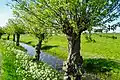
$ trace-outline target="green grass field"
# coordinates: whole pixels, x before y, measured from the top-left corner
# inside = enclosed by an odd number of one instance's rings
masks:
[[[89,42],[85,39],[85,35],[83,34],[82,33],[82,38],[81,43],[82,41],[81,48],[81,54],[83,57],[84,61],[83,66],[87,73],[93,74],[100,78],[102,79],[100,80],[120,80],[119,74],[120,75],[120,44],[120,34],[93,34],[92,37],[97,42]],[[67,40],[65,36],[64,35],[60,35],[58,36],[54,35],[46,41],[43,42],[42,50],[47,53],[57,57],[61,59],[66,60],[67,56]],[[32,35],[26,34],[28,35],[21,35],[21,39],[20,41],[30,45],[35,46],[37,43],[37,38],[36,38]],[[104,37],[100,37],[100,35],[105,36],[113,36],[113,35],[117,37],[117,39],[108,38]],[[5,38],[5,36],[2,37]],[[12,40],[12,35],[11,38]]]
[[[118,39],[115,39],[103,37],[99,37],[99,35],[95,34],[94,35],[93,33],[92,38],[96,40],[96,43],[90,42],[90,43],[86,40],[84,35],[82,35],[82,39],[81,43],[82,41],[81,48],[81,53],[84,58],[101,58],[112,59],[119,60],[120,58],[120,48],[119,50],[120,44],[120,34],[116,34],[114,35],[118,37]],[[61,35],[62,36],[54,36],[51,38],[46,41],[48,42],[43,42],[43,49],[44,51],[60,58],[65,60],[67,57],[67,38],[66,40],[65,36]],[[30,35],[22,35],[21,38],[21,42],[24,42],[33,46],[35,46],[37,42],[37,40],[34,36]],[[107,35],[111,36],[114,34],[108,34]],[[107,34],[103,34],[101,35],[105,35]]]
[[[83,65],[85,69],[88,73],[91,73],[97,75],[99,77],[103,80],[120,80],[120,77],[117,75],[120,75],[120,44],[120,34],[101,34],[103,36],[112,36],[114,35],[118,38],[116,39],[108,38],[99,36],[100,34],[94,34],[93,33],[92,38],[96,40],[96,42],[95,43],[91,42],[87,42],[86,38],[85,40],[85,36],[83,33],[81,43],[82,41],[81,48],[81,55],[83,56],[84,60],[84,65]],[[45,52],[54,56],[56,56],[61,59],[66,60],[67,56],[67,40],[65,36],[64,35],[60,35],[58,36],[54,36],[49,39],[48,40],[47,42],[43,42],[43,45],[42,50]],[[22,35],[21,38],[21,42],[24,42],[30,45],[35,46],[37,42],[37,40],[34,36],[30,35]]]

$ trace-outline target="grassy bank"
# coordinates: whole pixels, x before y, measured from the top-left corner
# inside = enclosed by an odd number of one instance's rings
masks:
[[[96,42],[95,43],[91,42],[90,43],[85,39],[85,35],[83,33],[82,36],[81,53],[84,59],[84,65],[83,65],[86,72],[92,74],[96,75],[98,77],[102,79],[100,80],[120,80],[120,50],[119,51],[120,43],[120,34],[95,34],[92,35],[92,38],[95,39]],[[57,36],[53,36],[50,38],[49,38],[47,42],[43,42],[42,50],[54,56],[56,56],[61,59],[66,60],[67,56],[67,40],[64,35],[61,35]],[[35,46],[37,42],[37,39],[32,35],[22,35],[21,38],[21,42],[23,42],[30,45]],[[113,36],[114,35],[118,38],[116,39],[106,37],[108,36]],[[100,35],[101,35],[103,36],[101,37]]]
[[[82,39],[81,50],[82,56],[85,58],[91,58],[96,57],[100,58],[100,57],[108,59],[118,59],[119,61],[120,55],[120,49],[119,51],[120,44],[119,39],[120,41],[120,34],[116,34],[114,35],[118,37],[118,39],[107,38],[105,37],[101,37],[97,34],[93,34],[92,37],[92,38],[96,40],[96,42],[95,43],[91,42],[92,43],[87,42],[86,38],[85,40],[85,35],[82,35]],[[65,36],[61,35],[63,36],[53,36],[52,38],[48,39],[48,41],[43,43],[43,47],[42,48],[45,52],[49,53],[62,59],[66,60],[67,56],[67,38],[66,40]],[[34,46],[37,44],[37,40],[34,36],[28,35],[22,35],[21,38],[21,42],[27,43],[28,44]],[[113,34],[103,34],[101,35],[113,36]]]
[[[120,34],[115,34],[115,35],[117,38],[118,39],[114,39],[105,37],[100,37],[100,34],[94,34],[93,33],[92,38],[96,41],[95,43],[91,42],[90,43],[85,39],[85,35],[82,35],[82,37],[81,52],[84,59],[84,69],[85,69],[87,73],[93,74],[100,78],[102,79],[100,80],[120,80],[120,77],[117,75],[120,75],[120,62],[119,64],[120,58],[120,51],[119,49],[120,45],[119,40],[120,42]],[[48,41],[43,43],[42,50],[54,56],[56,56],[64,60],[66,60],[67,56],[67,40],[64,35],[60,35],[58,36],[54,36],[49,39],[48,40]],[[35,46],[37,42],[37,40],[34,36],[28,35],[22,35],[21,37],[21,41],[25,43],[30,45]],[[110,37],[114,35],[114,34],[101,34],[103,36],[110,36]]]
[[[16,57],[15,56],[14,52],[12,50],[16,47],[12,47],[15,45],[11,45],[10,47],[10,43],[2,41],[1,39],[0,41],[0,52],[2,55],[2,73],[1,80],[15,80],[20,79],[20,76],[16,74],[16,70],[17,68],[15,64]]]
[[[30,56],[25,53],[27,52],[22,51],[23,49],[21,51],[21,48],[15,46],[15,44],[13,42],[0,40],[0,53],[2,53],[2,68],[3,74],[2,72],[1,80],[48,80],[46,79],[52,80],[50,79],[55,80],[61,80],[62,78],[62,74],[61,74],[55,70],[53,69],[48,65],[42,62],[39,62],[37,63],[33,61],[33,57],[30,57]]]

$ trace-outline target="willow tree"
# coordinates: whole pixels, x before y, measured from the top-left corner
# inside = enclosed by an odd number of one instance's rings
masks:
[[[13,39],[15,42],[15,34],[17,38],[16,42],[16,45],[19,46],[20,36],[21,33],[22,35],[25,31],[25,29],[23,23],[20,19],[16,18],[15,19],[11,18],[10,20],[9,18],[7,25],[9,28],[10,30],[8,31],[12,33],[10,34],[13,34]]]
[[[36,45],[36,49],[35,47],[36,51],[35,58],[38,62],[40,60],[40,56],[42,44],[43,41],[48,39],[48,37],[50,37],[52,33],[53,30],[52,27],[49,26],[52,24],[46,23],[48,21],[40,17],[44,15],[39,14],[39,12],[35,12],[39,9],[34,7],[36,6],[32,5],[32,3],[29,3],[30,5],[26,7],[25,5],[21,5],[22,1],[21,2],[17,2],[19,3],[13,7],[12,7],[14,15],[17,17],[18,17],[24,21],[24,23],[23,23],[25,27],[27,32],[34,35],[38,40],[38,43]]]
[[[117,22],[117,23],[110,25],[109,24],[107,29],[110,31],[111,29],[113,32],[118,28],[116,27],[120,27],[120,22]]]
[[[50,33],[52,32],[51,29],[47,28],[45,24],[41,22],[33,15],[27,14],[29,15],[26,14],[25,16],[25,13],[23,17],[23,14],[21,18],[24,20],[26,26],[27,32],[34,35],[38,40],[38,42],[35,47],[36,51],[35,58],[35,60],[39,61],[40,60],[40,56],[42,44],[43,40],[44,41],[49,37],[52,35]]]
[[[6,39],[9,40],[10,39],[11,29],[8,25],[5,25],[3,28],[4,31],[7,36]]]
[[[81,35],[82,32],[91,28],[91,27],[102,26],[115,20],[120,15],[119,6],[120,5],[119,0],[13,0],[15,1],[19,4],[16,5],[20,5],[23,9],[36,16],[40,21],[44,20],[46,21],[45,24],[52,24],[52,26],[50,26],[60,30],[65,34],[68,41],[68,56],[66,64],[65,75],[64,79],[67,80],[71,80],[72,78],[72,77],[76,80],[81,80],[81,68],[83,61],[82,57],[80,53]],[[33,10],[36,10],[36,13],[33,13]],[[33,7],[28,7],[32,5]]]
[[[10,19],[9,19],[6,26],[7,26],[8,29],[9,27],[9,34],[10,32],[13,36],[13,41],[15,41],[15,31],[13,27],[14,26]]]

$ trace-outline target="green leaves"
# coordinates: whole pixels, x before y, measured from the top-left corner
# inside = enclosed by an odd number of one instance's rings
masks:
[[[59,29],[58,28],[63,30],[63,25],[66,25],[66,27],[70,26],[74,28],[73,31],[77,33],[78,32],[80,32],[76,30],[84,31],[83,30],[89,29],[89,26],[93,27],[105,23],[114,21],[120,15],[115,14],[114,11],[118,8],[120,8],[116,5],[120,5],[119,0],[71,0],[73,1],[67,0],[35,0],[31,1],[21,0],[17,2],[15,3],[17,4],[13,4],[13,5],[17,6],[13,8],[17,11],[18,11],[21,17],[25,16],[27,18],[22,19],[29,24],[26,25],[34,26],[35,25],[42,28],[48,27],[55,28]],[[72,24],[68,25],[68,23],[66,23],[66,20],[71,23],[72,20]],[[31,24],[31,22],[35,23],[36,24]],[[51,25],[55,25],[58,27],[53,26]],[[120,13],[120,12],[116,12],[119,13]],[[26,14],[21,14],[24,13]],[[44,25],[45,27],[42,26]],[[19,8],[16,8],[17,7]]]
[[[4,32],[3,28],[0,27],[0,34],[4,34]]]
[[[16,18],[14,19],[12,18],[8,20],[8,23],[7,23],[5,32],[10,34],[14,34],[17,33],[21,34],[25,32],[24,24],[23,23],[20,19]]]

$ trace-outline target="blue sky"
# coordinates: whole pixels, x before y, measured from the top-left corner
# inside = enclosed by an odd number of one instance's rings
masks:
[[[12,10],[7,6],[6,5],[8,2],[9,1],[11,0],[0,0],[0,26],[4,26],[6,23],[8,19],[12,17]]]
[[[8,20],[8,19],[13,17],[12,13],[12,9],[11,11],[10,7],[6,6],[7,3],[11,1],[9,0],[0,0],[0,26],[4,26]],[[120,23],[120,18],[118,18],[118,20],[113,22],[113,23],[110,24],[117,23],[119,21]],[[120,32],[120,27],[118,28],[117,28],[116,32]]]

